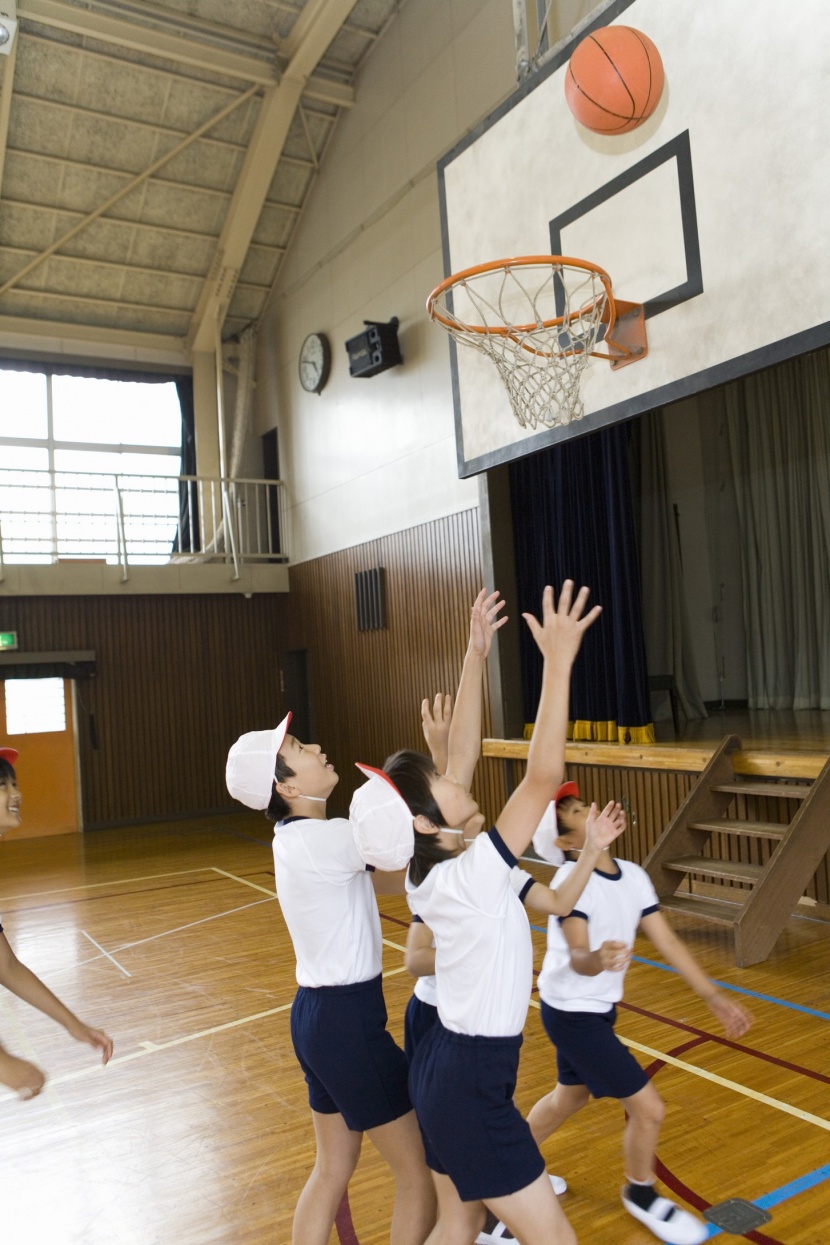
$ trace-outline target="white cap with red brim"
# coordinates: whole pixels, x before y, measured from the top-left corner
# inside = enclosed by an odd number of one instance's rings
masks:
[[[349,817],[360,856],[367,863],[383,871],[396,871],[407,867],[414,853],[414,835],[413,816],[405,801],[391,780],[383,771],[357,762],[357,767],[369,780],[354,792],[350,806]]]
[[[272,797],[277,755],[285,739],[292,716],[290,711],[275,729],[244,733],[230,749],[226,767],[226,786],[232,797],[252,809],[261,810],[267,809]]]
[[[18,750],[8,747],[2,747],[0,750],[0,757],[12,766],[16,765],[19,755]]]
[[[537,854],[541,859],[554,866],[561,866],[565,861],[565,856],[561,848],[555,845],[559,836],[556,814],[556,803],[568,797],[579,797],[579,791],[576,783],[568,782],[558,788],[554,799],[548,806],[533,836],[532,844]]]

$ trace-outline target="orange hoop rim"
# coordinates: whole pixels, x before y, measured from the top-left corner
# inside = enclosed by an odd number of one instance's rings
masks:
[[[444,279],[427,297],[426,308],[430,319],[439,323],[448,330],[459,331],[458,325],[438,310],[437,301],[444,294],[462,282],[485,273],[513,267],[549,266],[568,267],[579,269],[599,277],[604,287],[607,298],[607,305],[602,316],[602,322],[606,324],[606,337],[612,331],[616,321],[616,305],[610,276],[604,269],[592,262],[572,257],[552,255],[535,255],[494,260],[462,270]],[[576,311],[554,318],[522,325],[509,325],[490,327],[483,325],[463,325],[463,331],[484,336],[514,337],[518,334],[529,334],[541,328],[548,329],[578,320],[586,312],[584,307]]]

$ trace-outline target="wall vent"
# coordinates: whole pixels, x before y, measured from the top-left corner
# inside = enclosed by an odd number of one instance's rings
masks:
[[[386,628],[385,574],[385,568],[378,567],[367,571],[355,573],[355,596],[357,627],[360,632]]]

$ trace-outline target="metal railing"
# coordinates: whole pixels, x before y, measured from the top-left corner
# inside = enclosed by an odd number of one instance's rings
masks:
[[[253,562],[288,562],[285,490],[282,482],[257,479],[226,479],[196,476],[153,476],[90,474],[4,469],[0,461],[0,581],[6,564],[51,564],[63,561],[93,561],[119,565],[126,581],[130,565],[160,565],[172,562],[223,562],[232,567],[232,578],[238,578],[240,565]]]

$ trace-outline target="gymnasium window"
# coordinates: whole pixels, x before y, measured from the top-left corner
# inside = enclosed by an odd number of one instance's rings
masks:
[[[162,563],[168,561],[176,536],[179,513],[178,477],[181,471],[181,411],[175,382],[154,383],[0,368],[0,536],[5,563],[48,564],[60,559],[118,562],[119,530],[123,530],[131,563]]]
[[[41,679],[12,679],[4,681],[5,700],[6,734],[10,736],[49,732],[63,732],[66,728],[66,718],[64,680],[60,678],[45,678]]]

